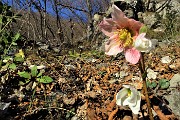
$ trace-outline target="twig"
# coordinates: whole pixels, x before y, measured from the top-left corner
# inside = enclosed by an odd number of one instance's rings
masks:
[[[113,120],[114,115],[117,113],[118,109],[117,107],[114,111],[113,110],[109,116],[108,120]]]
[[[142,52],[139,64],[139,68],[142,76],[143,82],[143,88],[146,100],[147,104],[148,112],[149,112],[149,116],[150,120],[154,120],[151,108],[151,106],[148,94],[146,82],[146,78],[147,74],[145,68],[144,59],[144,55]]]
[[[75,10],[82,11],[88,13],[88,11],[84,9],[77,8],[69,5],[61,4],[60,2],[55,5],[60,5],[67,8],[71,8]]]
[[[161,111],[159,107],[160,106],[153,106],[154,110],[157,114],[161,120],[168,120],[168,119]]]

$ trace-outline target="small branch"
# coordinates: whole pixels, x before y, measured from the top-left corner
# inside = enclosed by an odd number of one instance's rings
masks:
[[[86,13],[88,13],[88,11],[84,9],[77,8],[69,5],[61,4],[60,2],[56,4],[66,8],[70,8],[75,10],[82,11]]]
[[[149,114],[150,120],[154,120],[151,108],[151,106],[148,94],[146,82],[146,78],[147,74],[145,68],[144,59],[144,55],[142,52],[139,64],[139,68],[142,76],[143,82],[143,89],[145,96],[147,104],[147,106]]]
[[[109,116],[108,120],[113,120],[113,118],[118,111],[118,109],[117,107],[114,111],[113,110]]]

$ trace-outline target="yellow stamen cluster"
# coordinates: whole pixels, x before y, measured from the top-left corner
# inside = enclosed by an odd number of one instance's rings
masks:
[[[122,43],[123,47],[131,46],[133,43],[133,39],[130,32],[126,29],[118,29],[118,32],[117,33],[119,37],[120,42]]]
[[[131,94],[131,91],[132,90],[128,89],[128,98]]]

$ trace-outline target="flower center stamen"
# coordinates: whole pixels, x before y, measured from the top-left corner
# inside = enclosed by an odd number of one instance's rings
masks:
[[[133,43],[133,39],[131,35],[130,31],[129,31],[126,29],[118,29],[118,33],[117,31],[118,37],[119,39],[123,46],[123,47],[127,47],[132,45]]]
[[[128,89],[128,97],[131,96],[131,91],[132,90]]]

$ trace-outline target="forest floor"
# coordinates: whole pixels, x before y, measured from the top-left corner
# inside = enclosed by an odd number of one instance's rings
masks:
[[[141,102],[141,110],[138,115],[133,115],[131,111],[128,107],[117,106],[115,102],[115,94],[121,89],[123,84],[133,84],[138,90],[142,90],[142,82],[138,65],[133,65],[127,62],[122,54],[121,54],[116,57],[109,57],[100,52],[94,51],[84,52],[80,54],[76,53],[69,55],[59,56],[50,52],[42,51],[42,53],[34,53],[25,51],[26,60],[24,61],[37,65],[42,65],[46,66],[44,74],[53,78],[53,82],[48,84],[37,83],[34,88],[34,81],[31,81],[27,84],[20,86],[15,83],[20,79],[14,72],[8,74],[15,77],[4,84],[1,93],[1,101],[7,103],[11,103],[9,107],[4,110],[0,110],[0,116],[1,120],[52,120],[117,120],[146,119],[148,118],[147,107],[143,98]],[[158,47],[150,53],[145,54],[145,65],[156,73],[156,77],[148,80],[148,81],[157,83],[157,86],[149,87],[149,91],[151,103],[153,110],[154,118],[158,120],[164,117],[167,119],[178,119],[178,115],[174,113],[169,104],[170,101],[166,100],[165,95],[171,94],[171,88],[161,89],[158,84],[158,80],[165,79],[171,81],[174,75],[180,74],[180,50],[179,45],[171,43],[170,45],[165,44]],[[162,63],[161,59],[166,56],[170,56],[171,61],[167,63]],[[177,84],[175,88],[180,93],[180,86]],[[22,70],[26,68],[18,68]],[[180,102],[176,104],[180,104]]]

